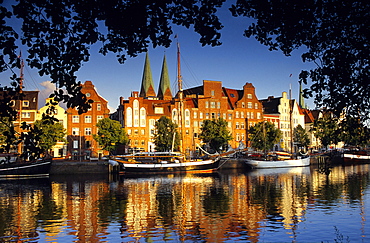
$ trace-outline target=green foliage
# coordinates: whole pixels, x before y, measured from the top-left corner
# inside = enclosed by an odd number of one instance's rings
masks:
[[[201,133],[199,134],[199,138],[205,143],[209,143],[211,149],[212,149],[216,151],[220,151],[221,146],[227,145],[228,141],[229,141],[233,139],[227,127],[227,123],[224,119],[220,118],[218,119],[208,120],[204,120],[201,129]]]
[[[111,152],[115,150],[118,144],[124,144],[124,145],[128,143],[128,137],[125,131],[121,126],[121,125],[118,121],[112,120],[109,118],[104,118],[99,121],[96,126],[98,127],[98,132],[97,134],[93,134],[93,138],[98,142],[100,146],[102,146],[104,150]]]
[[[66,142],[65,137],[66,133],[65,129],[61,123],[53,118],[43,114],[43,118],[40,120],[35,121],[34,126],[34,130],[36,131],[40,131],[39,135],[38,146],[43,152],[47,152],[49,150],[54,146],[55,146],[58,141],[62,142]]]
[[[172,145],[174,141],[174,145],[173,149],[174,151],[178,151],[180,143],[180,137],[178,132],[177,131],[177,125],[170,120],[168,117],[162,116],[155,124],[154,142],[156,151],[171,151]]]
[[[333,111],[338,117],[345,107],[347,114],[354,116],[360,115],[361,119],[369,119],[368,112],[370,108],[370,82],[369,77],[370,67],[369,63],[370,59],[368,44],[370,40],[370,36],[367,31],[370,24],[370,3],[366,1],[351,0],[347,1],[304,1],[274,0],[270,1],[260,0],[238,1],[231,9],[234,16],[243,16],[255,19],[246,29],[244,35],[248,37],[254,37],[262,44],[268,46],[270,50],[280,50],[288,57],[294,50],[300,48],[306,51],[302,55],[303,62],[312,62],[317,66],[311,70],[301,72],[300,78],[306,85],[311,79],[310,89],[305,89],[305,96],[315,96],[315,103],[320,107],[325,107]]]
[[[320,139],[321,142],[324,147],[326,147],[331,144],[338,144],[339,141],[340,143],[340,136],[338,128],[338,118],[334,116],[330,113],[328,112],[324,112],[322,117],[314,121],[313,125],[311,129],[311,132],[313,132],[315,137]]]
[[[281,129],[276,128],[274,124],[268,121],[266,122],[260,122],[249,128],[249,138],[252,147],[258,150],[265,151],[272,150],[274,145],[278,143],[283,133],[279,130]]]
[[[341,137],[341,140],[347,145],[364,147],[370,143],[370,131],[369,127],[365,126],[364,125],[360,120],[352,117],[347,117],[339,123],[339,133]]]
[[[215,0],[175,1],[171,0],[155,1],[133,1],[129,0],[115,1],[98,0],[94,1],[71,1],[67,0],[51,1],[41,1],[25,0],[23,1],[8,1],[6,5],[0,7],[0,33],[3,38],[0,41],[0,72],[16,67],[20,67],[17,44],[21,41],[28,54],[26,61],[28,66],[38,69],[41,76],[45,75],[49,76],[59,89],[54,92],[55,101],[65,101],[68,107],[78,107],[81,112],[87,111],[90,101],[80,92],[80,88],[76,73],[84,63],[89,61],[91,46],[97,43],[101,46],[99,52],[104,55],[110,52],[115,53],[119,62],[122,63],[126,60],[126,56],[134,57],[147,50],[150,43],[154,47],[160,46],[169,47],[172,41],[173,26],[177,25],[191,28],[200,35],[200,42],[204,45],[220,46],[220,35],[219,31],[222,27],[216,14],[218,8],[220,8],[224,0]],[[67,95],[62,91],[63,87],[68,91]],[[6,21],[11,17],[13,21]]]
[[[294,138],[294,142],[300,146],[305,147],[305,148],[310,144],[310,140],[308,135],[305,129],[300,125],[298,125],[298,126],[294,128],[293,134]]]

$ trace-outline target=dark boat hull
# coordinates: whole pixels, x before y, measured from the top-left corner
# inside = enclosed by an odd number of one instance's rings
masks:
[[[51,160],[49,161],[40,161],[29,163],[12,163],[0,165],[0,177],[10,177],[29,176],[37,176],[48,175],[50,171],[51,164]]]

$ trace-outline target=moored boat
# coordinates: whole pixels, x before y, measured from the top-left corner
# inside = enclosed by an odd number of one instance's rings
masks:
[[[125,173],[157,173],[180,172],[208,172],[213,171],[217,169],[219,165],[219,157],[210,158],[206,159],[187,159],[179,153],[163,152],[153,152],[155,153],[141,154],[136,154],[124,156],[117,156],[114,160],[119,163],[120,167],[120,172]]]
[[[262,168],[279,168],[292,167],[296,167],[309,166],[310,164],[310,157],[302,156],[298,156],[297,158],[285,159],[284,160],[266,159],[260,158],[262,159],[256,159],[252,158],[250,159],[246,159],[245,163],[252,168],[257,168],[255,169]]]
[[[0,165],[0,177],[21,177],[40,176],[44,176],[49,175],[50,170],[51,166],[51,159],[49,160],[40,160],[33,162],[23,162],[25,161],[17,162],[13,162],[5,163],[5,161],[3,161]]]
[[[345,152],[342,154],[343,162],[346,163],[370,163],[370,153],[364,150],[357,150],[355,151],[351,151]]]

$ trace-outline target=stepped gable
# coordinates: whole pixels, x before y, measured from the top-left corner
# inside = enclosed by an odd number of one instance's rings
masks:
[[[158,92],[158,98],[164,100],[168,100],[172,99],[172,94],[170,84],[170,80],[168,72],[168,68],[165,54],[163,60],[163,61],[161,74],[159,87]]]
[[[139,96],[142,97],[155,97],[156,95],[154,88],[153,77],[152,79],[152,74],[148,52],[147,51],[146,56],[142,80],[140,93]]]

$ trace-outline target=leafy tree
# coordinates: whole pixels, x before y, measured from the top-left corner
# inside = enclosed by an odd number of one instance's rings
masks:
[[[356,119],[352,117],[347,117],[339,123],[339,133],[341,137],[341,139],[346,145],[359,146],[365,146],[370,143],[370,129],[366,126],[358,119]]]
[[[98,132],[97,134],[93,134],[93,138],[102,146],[104,150],[111,152],[115,150],[118,144],[124,144],[124,145],[128,143],[128,137],[125,131],[121,126],[121,125],[118,121],[112,120],[109,118],[105,118],[100,120],[97,124]]]
[[[216,150],[214,151],[219,151],[222,146],[226,145],[229,141],[233,139],[227,127],[227,123],[224,119],[220,118],[218,119],[208,120],[204,120],[204,121],[201,127],[201,133],[199,134],[199,138],[205,143],[209,143],[211,149]]]
[[[89,61],[91,45],[100,43],[100,53],[105,55],[111,52],[116,54],[118,60],[121,64],[126,60],[126,56],[135,57],[140,53],[147,51],[148,45],[169,47],[171,43],[172,27],[178,25],[188,28],[193,27],[194,31],[200,34],[200,42],[204,45],[216,46],[221,44],[219,40],[222,26],[216,15],[217,9],[221,7],[223,0],[213,0],[175,1],[171,0],[155,1],[133,1],[129,0],[115,1],[98,0],[94,1],[44,0],[39,1],[29,0],[17,0],[0,6],[0,31],[1,35],[0,46],[2,53],[0,57],[0,72],[4,71],[10,68],[20,67],[20,61],[17,57],[18,44],[20,39],[28,53],[26,61],[30,67],[38,69],[41,76],[48,75],[60,90],[55,90],[56,101],[65,101],[68,107],[78,106],[81,112],[87,111],[89,107],[88,100],[80,91],[80,84],[77,80],[76,73],[83,64]],[[67,94],[61,91],[63,87],[67,90]],[[1,5],[4,0],[0,0]],[[17,78],[13,76],[13,81]]]
[[[293,132],[294,136],[294,142],[301,146],[306,148],[310,143],[310,140],[308,135],[305,129],[300,125],[296,126],[298,127],[295,127]]]
[[[282,132],[277,128],[275,126],[272,122],[266,121],[268,122],[260,122],[249,128],[249,138],[252,147],[258,150],[261,150],[265,152],[269,150],[272,150],[274,145],[278,143],[282,135]]]
[[[315,137],[320,139],[320,140],[322,144],[325,148],[329,145],[332,144],[337,144],[340,140],[339,132],[338,127],[338,118],[334,116],[333,115],[332,113],[328,112],[324,112],[322,117],[314,121],[313,125],[311,129],[311,132],[313,132]]]
[[[315,0],[301,1],[279,0],[240,0],[230,8],[234,16],[243,16],[252,18],[256,20],[248,26],[244,33],[246,37],[254,37],[262,44],[268,46],[270,50],[280,50],[288,57],[294,50],[300,48],[305,51],[302,55],[302,61],[312,62],[317,66],[313,70],[301,71],[300,78],[306,85],[309,79],[312,83],[309,89],[305,89],[305,96],[315,96],[315,103],[320,107],[325,107],[335,112],[338,117],[345,107],[347,114],[364,119],[369,119],[367,114],[370,109],[370,82],[369,77],[370,67],[369,63],[370,58],[368,26],[370,25],[370,2],[361,0],[335,1],[324,0],[320,1]]]
[[[42,132],[39,134],[38,145],[42,151],[47,153],[53,146],[55,146],[58,141],[63,142],[67,142],[64,137],[65,137],[66,133],[65,129],[62,124],[51,119],[46,116],[42,116],[44,117],[40,120],[35,121],[34,125],[34,129]]]
[[[11,134],[15,134],[14,125],[14,123],[10,122],[10,118],[8,117],[0,117],[0,145],[1,145],[0,149],[0,153],[6,152],[7,153],[11,152],[9,151],[15,149],[15,147],[17,139],[16,137],[11,135]]]
[[[179,149],[180,141],[180,137],[178,132],[177,131],[177,126],[176,124],[172,122],[172,120],[165,116],[162,116],[155,124],[154,143],[156,147],[154,148],[158,151],[171,151],[173,143],[173,150],[177,151]]]

